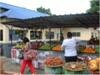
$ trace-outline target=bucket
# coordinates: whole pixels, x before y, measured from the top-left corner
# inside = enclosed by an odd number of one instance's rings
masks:
[[[49,67],[45,66],[45,70],[44,68],[45,72],[45,74],[63,74],[63,70],[62,66],[56,67]]]

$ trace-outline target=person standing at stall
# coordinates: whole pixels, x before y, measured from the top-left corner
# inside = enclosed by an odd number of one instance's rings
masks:
[[[68,62],[72,62],[77,61],[77,54],[76,45],[78,41],[79,40],[76,40],[73,36],[72,38],[72,34],[73,33],[69,32],[67,34],[67,39],[64,39],[62,43],[62,48],[64,51],[65,61]]]
[[[33,75],[35,73],[36,70],[35,69],[34,65],[32,64],[32,59],[27,59],[27,55],[26,55],[30,49],[31,46],[28,38],[26,37],[23,38],[23,44],[24,44],[24,46],[22,50],[23,50],[23,54],[24,54],[23,61],[22,61],[21,68],[20,68],[20,72],[21,74],[24,74],[24,70],[25,70],[27,64],[30,69],[30,70]],[[31,54],[30,54],[31,55]],[[29,56],[28,57],[29,57]],[[31,57],[31,56],[30,57]]]

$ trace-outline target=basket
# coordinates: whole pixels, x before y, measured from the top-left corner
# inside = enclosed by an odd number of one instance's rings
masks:
[[[88,74],[88,70],[86,69],[86,67],[85,67],[86,65],[80,62],[70,62],[65,64],[65,66],[63,66],[63,71],[64,71],[64,74]],[[82,66],[82,68],[78,66],[77,66],[77,69],[76,68],[72,68],[70,67],[70,64],[80,64],[80,66]],[[81,65],[82,64],[82,65]],[[69,67],[68,67],[69,66]]]

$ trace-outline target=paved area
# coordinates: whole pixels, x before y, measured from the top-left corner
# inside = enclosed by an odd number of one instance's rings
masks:
[[[6,59],[6,61],[4,65],[4,70],[9,71],[18,72],[19,74],[20,66],[19,64],[12,63],[11,60],[11,59]]]
[[[12,60],[9,58],[4,58],[5,60],[4,66],[4,70],[7,71],[13,72],[20,73],[20,64],[12,63]],[[37,70],[37,74],[44,74],[44,71],[39,69],[35,69]],[[28,68],[26,68],[25,73],[26,74],[30,74],[30,72]],[[90,55],[87,55],[93,57],[94,58],[99,56],[97,55],[92,55],[94,54]],[[85,56],[87,56],[86,54]],[[0,57],[1,59],[1,55]],[[82,56],[82,55],[81,54],[81,56]],[[1,61],[0,60],[0,62],[1,62]]]
[[[13,72],[20,73],[20,64],[14,63],[11,62],[13,61],[9,58],[3,58],[5,59],[4,68],[5,71]],[[37,73],[39,74],[43,74],[45,72],[42,70],[36,69]],[[25,73],[26,74],[30,74],[29,68],[26,68]]]

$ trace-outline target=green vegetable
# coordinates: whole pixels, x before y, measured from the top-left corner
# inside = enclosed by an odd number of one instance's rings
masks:
[[[45,44],[38,49],[43,50],[51,50],[54,46],[55,45]]]

